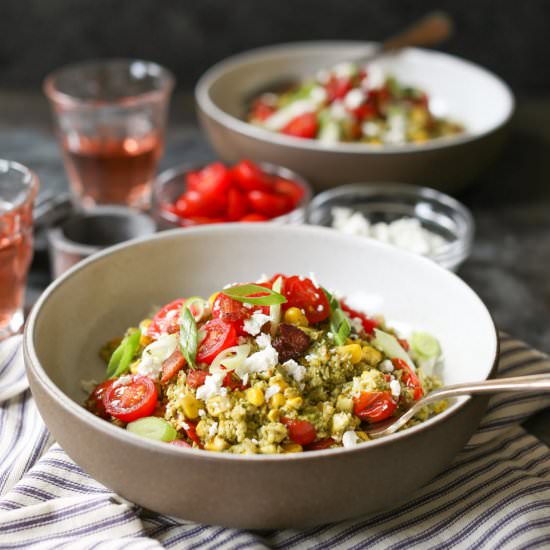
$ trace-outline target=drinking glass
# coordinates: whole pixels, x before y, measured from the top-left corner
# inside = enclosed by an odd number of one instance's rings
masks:
[[[150,188],[163,148],[167,112],[175,78],[168,70],[155,63],[137,60],[115,59],[92,61],[65,67],[52,73],[44,80],[44,90],[51,104],[72,192],[77,205],[87,208],[100,204],[118,204],[143,209],[149,206]]]
[[[33,201],[37,193],[39,185],[38,179],[35,174],[25,167],[15,162],[0,159],[0,340],[18,332],[23,324],[24,292],[28,270],[32,257],[32,215]]]

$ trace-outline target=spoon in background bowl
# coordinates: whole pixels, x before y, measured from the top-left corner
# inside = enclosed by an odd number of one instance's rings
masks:
[[[374,439],[395,433],[414,417],[424,406],[448,398],[469,395],[477,395],[492,394],[504,392],[527,392],[550,391],[550,373],[548,374],[523,376],[482,381],[445,386],[435,390],[419,400],[401,416],[377,423],[371,427],[364,430],[370,438]]]

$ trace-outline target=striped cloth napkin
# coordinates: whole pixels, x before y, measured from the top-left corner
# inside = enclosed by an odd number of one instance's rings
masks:
[[[550,395],[512,394],[494,396],[479,429],[466,447],[448,468],[399,507],[363,518],[303,530],[245,531],[183,522],[147,511],[122,499],[84,473],[51,438],[38,413],[28,388],[24,372],[20,337],[14,337],[0,346],[0,549],[31,548],[109,549],[200,548],[215,549],[318,548],[484,548],[536,548],[550,545],[550,449],[518,425],[529,415],[550,405]],[[499,375],[506,376],[550,372],[550,358],[503,334]]]

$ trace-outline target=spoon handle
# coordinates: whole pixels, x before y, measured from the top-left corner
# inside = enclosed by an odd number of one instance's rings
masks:
[[[400,417],[383,422],[366,430],[369,437],[376,438],[394,433],[402,427],[409,421],[426,405],[449,398],[467,395],[476,395],[491,394],[503,392],[525,392],[550,391],[550,373],[545,374],[531,375],[474,382],[445,386],[432,392],[418,401]]]

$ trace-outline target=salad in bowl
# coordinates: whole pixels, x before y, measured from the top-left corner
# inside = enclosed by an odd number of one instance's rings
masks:
[[[107,364],[106,380],[94,386],[84,406],[92,413],[133,433],[177,446],[240,454],[281,454],[360,445],[370,440],[364,427],[401,414],[425,394],[442,385],[437,374],[442,365],[442,354],[437,339],[425,332],[413,332],[408,340],[402,338],[379,316],[375,318],[349,307],[344,299],[320,286],[313,277],[277,275],[255,283],[231,284],[206,299],[199,297],[179,298],[163,306],[151,317],[128,329],[123,337],[109,343],[100,351]],[[448,403],[441,402],[425,407],[408,425],[417,424],[444,410]]]

